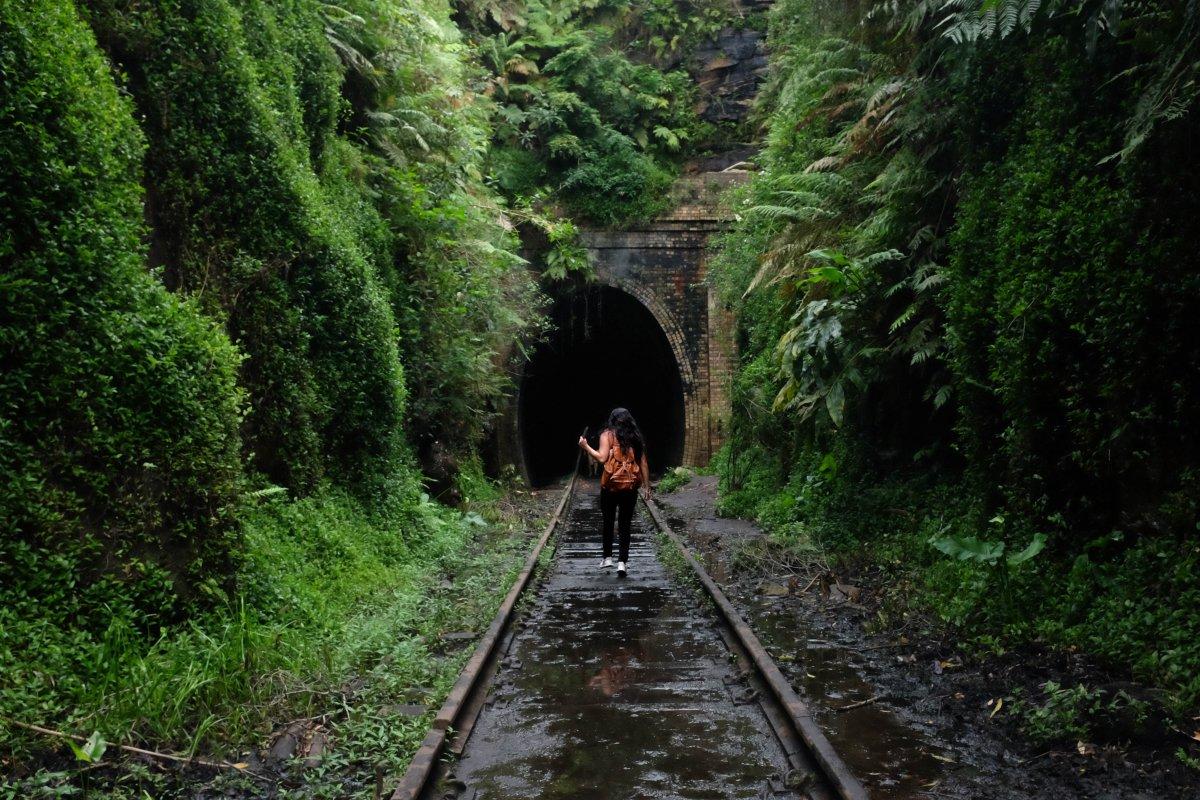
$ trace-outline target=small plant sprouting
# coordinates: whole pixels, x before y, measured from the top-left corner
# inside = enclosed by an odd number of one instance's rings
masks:
[[[78,744],[74,741],[69,739],[67,741],[78,760],[88,764],[99,762],[107,748],[108,744],[98,731],[94,731],[84,744]]]

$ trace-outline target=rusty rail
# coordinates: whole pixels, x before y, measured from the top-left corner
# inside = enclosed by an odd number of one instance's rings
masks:
[[[430,730],[412,760],[399,786],[391,796],[392,800],[418,800],[428,786],[453,730],[474,725],[473,716],[478,713],[478,706],[469,700],[489,678],[501,643],[510,625],[517,602],[532,578],[539,560],[574,492],[578,475],[578,467],[573,474],[551,519],[526,561],[516,580],[432,723]]]
[[[749,626],[683,541],[667,524],[654,502],[643,501],[656,525],[676,546],[710,597],[742,649],[749,658],[809,753],[819,766],[834,790],[842,800],[868,800],[866,789],[841,759],[816,723],[807,705],[802,701]]]

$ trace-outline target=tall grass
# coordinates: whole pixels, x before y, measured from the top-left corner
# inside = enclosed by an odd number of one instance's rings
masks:
[[[86,735],[97,729],[105,738],[189,753],[229,750],[245,743],[272,721],[325,710],[352,675],[392,695],[413,686],[448,687],[457,668],[453,660],[433,658],[429,646],[442,630],[463,628],[489,616],[514,567],[523,539],[506,537],[492,548],[472,547],[473,538],[494,535],[501,521],[442,507],[423,495],[388,515],[369,514],[355,498],[332,489],[304,501],[273,501],[249,512],[239,591],[217,611],[148,638],[136,620],[118,610],[82,638],[46,620],[0,629],[0,655],[6,676],[42,675],[32,690],[0,684],[0,714],[28,723],[53,726]],[[37,744],[10,729],[0,733],[0,748],[17,761]],[[482,479],[473,494],[481,511],[499,495]],[[20,645],[10,637],[37,629],[39,635]],[[442,577],[462,573],[461,581],[446,585]]]

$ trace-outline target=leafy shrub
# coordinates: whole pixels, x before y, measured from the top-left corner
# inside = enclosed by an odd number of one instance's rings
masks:
[[[579,163],[565,173],[560,188],[565,201],[571,210],[589,220],[605,225],[617,225],[628,220],[649,218],[665,208],[672,175],[657,165],[651,157],[638,151],[630,140],[617,134],[604,138],[595,148],[584,154]]]
[[[490,166],[498,185],[518,206],[533,201],[561,201],[570,212],[588,222],[612,226],[650,217],[662,209],[677,161],[699,145],[705,131],[692,108],[693,83],[681,69],[661,68],[652,63],[657,56],[675,66],[704,34],[712,32],[733,15],[717,3],[704,3],[701,15],[690,3],[654,2],[632,7],[579,6],[532,0],[501,9],[493,4],[468,4],[471,14],[464,15],[472,42],[489,72],[486,91],[494,102]]]
[[[386,197],[382,210],[391,227],[404,233],[383,275],[400,333],[400,352],[410,387],[406,420],[410,440],[423,460],[429,460],[434,444],[450,453],[464,456],[482,441],[510,383],[509,363],[520,355],[515,339],[535,334],[541,324],[537,291],[521,260],[514,255],[515,239],[498,224],[497,217],[480,208],[479,198],[455,185],[435,193],[418,174],[380,163],[376,185]]]
[[[1081,683],[1073,687],[1065,687],[1050,680],[1041,686],[1044,699],[1041,703],[1019,697],[1010,698],[1010,714],[1016,718],[1023,733],[1037,744],[1092,742],[1099,728],[1117,715],[1129,715],[1134,728],[1144,725],[1148,715],[1148,707],[1145,702],[1132,697],[1123,690],[1114,692],[1099,688],[1090,689]]]
[[[673,492],[689,483],[695,475],[692,471],[683,467],[675,467],[667,472],[659,481],[656,488],[660,492],[665,494]]]
[[[1188,306],[1200,292],[1195,249],[1184,232],[1197,216],[1194,93],[1196,8],[1155,2],[1114,25],[1094,4],[1054,5],[1035,17],[1018,4],[879,7],[863,25],[855,10],[816,0],[785,0],[771,10],[771,79],[758,102],[767,137],[755,177],[735,200],[740,219],[720,240],[712,264],[712,282],[738,313],[740,365],[733,382],[730,438],[721,456],[722,510],[756,516],[784,540],[822,543],[849,559],[868,558],[892,571],[892,600],[921,607],[997,648],[1034,638],[1086,648],[1170,690],[1181,705],[1197,703],[1196,673],[1200,651],[1189,644],[1198,618],[1188,585],[1198,574],[1192,548],[1200,497],[1195,479],[1200,329]],[[1018,554],[1032,541],[1045,552],[1010,571],[1003,554]],[[966,559],[946,559],[931,543]]]
[[[91,34],[68,1],[45,0],[26,6],[5,5],[0,15],[0,178],[6,195],[0,215],[0,306],[0,349],[6,363],[0,379],[0,551],[6,572],[0,602],[11,615],[41,617],[48,609],[67,626],[91,627],[110,604],[131,606],[144,630],[177,619],[185,602],[209,603],[223,596],[238,562],[237,500],[243,483],[238,430],[244,406],[236,380],[240,357],[220,330],[190,302],[168,293],[146,267],[140,163],[145,149],[128,100],[119,93]]]
[[[402,452],[403,379],[391,313],[375,269],[316,174],[311,152],[323,152],[331,139],[342,71],[316,14],[296,6],[251,2],[239,10],[224,0],[204,0],[187,9],[170,4],[149,4],[133,10],[98,3],[90,18],[104,44],[127,78],[149,141],[147,178],[154,190],[149,215],[156,255],[169,263],[168,282],[196,295],[208,308],[226,318],[230,334],[248,355],[242,377],[252,399],[245,432],[255,465],[276,482],[307,492],[326,474],[349,485],[364,485],[398,467]]]
[[[1193,612],[1200,597],[1200,552],[1194,543],[1176,541],[1173,537],[1141,538],[1130,547],[1121,534],[1110,534],[1091,543],[1067,567],[1064,590],[1053,598],[1055,612],[1041,632],[1044,636],[1078,645],[1114,663],[1127,664],[1136,677],[1173,688],[1175,702],[1184,710],[1200,703],[1200,679],[1194,666],[1200,662],[1200,621]]]

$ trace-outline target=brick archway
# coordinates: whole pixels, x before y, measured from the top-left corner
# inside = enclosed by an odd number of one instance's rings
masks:
[[[729,381],[734,356],[733,318],[707,282],[708,237],[726,226],[729,214],[720,201],[725,189],[744,180],[747,173],[729,170],[717,172],[702,172],[681,176],[672,189],[674,208],[654,219],[625,230],[590,229],[581,233],[597,281],[633,296],[652,314],[668,338],[684,384],[685,430],[683,465],[704,467],[723,442],[730,404]]]
[[[704,423],[706,410],[696,389],[697,381],[694,367],[687,351],[684,329],[657,296],[645,286],[609,273],[602,269],[596,269],[597,283],[622,291],[639,301],[653,317],[667,338],[671,348],[684,390],[684,438],[683,463],[687,465],[700,465],[707,442],[702,442],[699,435],[705,427]]]
[[[725,227],[730,214],[720,203],[725,188],[743,181],[748,173],[731,169],[693,173],[679,177],[671,191],[674,202],[673,210],[638,226],[622,230],[584,229],[580,235],[598,285],[630,297],[647,312],[664,335],[682,387],[682,446],[679,458],[684,466],[704,467],[723,442],[730,405],[730,377],[735,356],[733,317],[706,281],[709,236]],[[522,430],[519,410],[525,395],[525,365],[519,367],[517,394],[505,407],[497,429],[498,462],[515,464],[528,479],[530,475],[522,444],[528,432]]]

